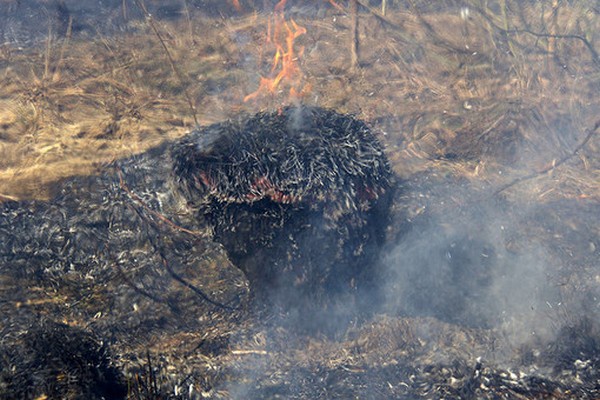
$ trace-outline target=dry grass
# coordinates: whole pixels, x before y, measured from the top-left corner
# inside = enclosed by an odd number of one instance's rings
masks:
[[[389,7],[384,22],[374,15],[362,14],[360,21],[360,69],[352,71],[347,47],[350,17],[335,9],[322,18],[294,17],[309,32],[298,40],[305,50],[299,62],[304,78],[312,89],[303,101],[358,114],[388,134],[385,138],[396,171],[405,176],[424,168],[436,167],[439,159],[451,159],[454,172],[500,184],[505,181],[490,173],[500,165],[507,170],[502,178],[537,170],[568,153],[595,123],[600,72],[594,39],[599,29],[599,17],[582,2],[563,4],[556,10],[539,3],[523,8],[509,1],[509,10],[497,13],[472,1],[468,18],[464,20],[456,9],[440,13],[419,12],[419,6],[407,13]],[[124,155],[139,152],[163,140],[176,137],[193,128],[196,117],[201,125],[224,119],[238,112],[277,107],[289,100],[283,91],[245,104],[242,99],[257,88],[259,75],[269,73],[272,48],[264,42],[267,16],[252,13],[246,17],[217,20],[201,17],[194,18],[192,36],[185,21],[165,23],[153,20],[155,30],[142,23],[137,34],[115,37],[101,37],[84,43],[68,37],[58,40],[50,37],[38,51],[4,49],[0,73],[0,193],[6,198],[48,197],[48,184],[66,176],[93,172],[98,165]],[[593,156],[599,141],[594,138],[583,152],[562,169],[574,169],[556,176],[568,176],[567,189],[585,196],[597,196],[597,164]]]

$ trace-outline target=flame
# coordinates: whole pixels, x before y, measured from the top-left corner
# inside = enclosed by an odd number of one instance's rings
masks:
[[[283,12],[283,9],[287,0],[280,0],[275,7],[275,11],[277,12],[279,11]],[[344,8],[339,4],[338,4],[336,0],[324,0],[326,1],[334,7],[341,11],[344,11]],[[242,10],[242,7],[239,0],[230,0],[230,1],[235,9],[239,12]]]
[[[273,15],[269,20],[267,24],[267,33],[266,44],[274,46],[275,52],[272,60],[271,67],[268,77],[261,76],[258,89],[244,98],[244,102],[255,99],[264,94],[276,94],[281,86],[289,86],[289,98],[298,98],[304,96],[310,89],[309,85],[303,84],[303,77],[298,64],[298,60],[304,55],[304,47],[294,45],[297,38],[307,33],[307,29],[299,25],[291,18],[288,23],[284,15],[284,10],[287,0],[280,0],[275,6]]]
[[[341,11],[345,11],[343,7],[340,5],[334,0],[328,0],[329,3],[334,7]]]
[[[239,12],[243,9],[242,8],[240,4],[239,0],[231,0],[232,3],[234,8]]]

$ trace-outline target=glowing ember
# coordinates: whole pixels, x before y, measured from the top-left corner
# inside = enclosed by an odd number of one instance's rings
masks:
[[[256,98],[264,94],[276,94],[282,85],[289,87],[289,98],[296,98],[301,97],[307,93],[310,88],[307,84],[303,84],[302,74],[298,65],[298,59],[302,57],[304,52],[304,47],[300,46],[295,50],[295,40],[299,37],[307,32],[305,28],[299,25],[291,18],[289,22],[285,20],[284,11],[286,0],[281,0],[275,6],[273,16],[268,20],[266,44],[272,44],[275,48],[275,53],[273,57],[271,69],[268,77],[261,76],[258,89],[244,98],[245,102]]]

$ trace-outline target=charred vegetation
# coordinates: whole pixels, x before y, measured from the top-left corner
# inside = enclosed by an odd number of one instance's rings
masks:
[[[81,329],[58,323],[42,320],[29,326],[2,330],[3,339],[0,344],[0,397],[15,399],[60,398],[79,399],[125,399],[127,394],[125,378],[120,370],[115,366],[113,357],[107,345],[93,335]]]
[[[201,129],[173,143],[167,143],[136,157],[111,163],[101,175],[69,179],[57,186],[56,194],[50,201],[4,202],[1,209],[0,230],[7,239],[0,244],[0,271],[16,281],[30,279],[42,286],[85,285],[121,284],[119,302],[141,295],[168,308],[175,314],[186,312],[186,302],[167,282],[177,281],[179,290],[197,295],[195,301],[217,310],[233,310],[240,307],[240,298],[219,299],[188,280],[187,276],[202,275],[203,271],[187,272],[205,252],[210,235],[223,246],[232,261],[247,276],[255,306],[284,317],[274,319],[300,331],[332,333],[345,327],[351,319],[371,310],[379,287],[378,256],[384,242],[393,192],[394,178],[381,145],[365,123],[350,116],[314,107],[289,107],[278,111],[247,116]],[[47,361],[27,358],[25,362],[43,364]]]
[[[354,294],[376,296],[377,258],[385,236],[394,185],[392,173],[380,144],[364,123],[352,117],[319,108],[289,107],[276,112],[258,114],[234,123],[217,124],[188,136],[174,147],[174,171],[184,198],[213,226],[216,241],[223,245],[235,265],[239,266],[248,278],[255,297],[303,317],[303,325],[319,326],[336,315],[334,304],[342,299],[360,302]],[[319,316],[319,310],[334,308],[328,316]]]

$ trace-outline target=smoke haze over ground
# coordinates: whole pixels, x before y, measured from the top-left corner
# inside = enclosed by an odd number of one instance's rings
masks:
[[[507,329],[507,335],[547,335],[551,323],[546,312],[549,305],[560,303],[558,290],[552,280],[557,272],[557,266],[553,265],[544,243],[532,242],[520,243],[518,248],[510,249],[511,241],[517,240],[518,233],[527,222],[530,211],[525,208],[516,210],[504,201],[486,200],[473,200],[474,192],[469,192],[469,188],[458,188],[455,184],[446,187],[452,193],[444,193],[440,199],[452,198],[466,205],[444,210],[443,214],[424,215],[411,222],[408,230],[384,257],[383,263],[392,277],[387,282],[387,306],[390,311],[413,316],[424,315],[433,316],[444,321],[476,327]]]

